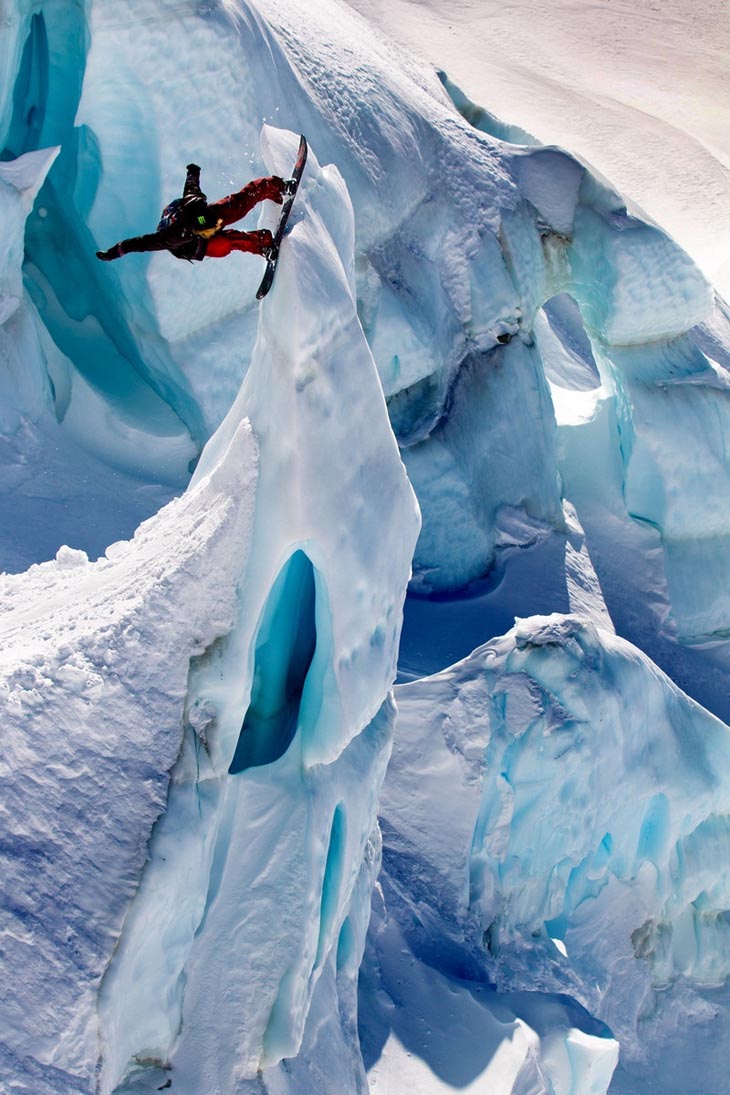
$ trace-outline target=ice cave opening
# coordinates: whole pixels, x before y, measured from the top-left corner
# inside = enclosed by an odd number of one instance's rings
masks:
[[[300,549],[294,552],[282,568],[272,588],[264,610],[255,646],[253,684],[250,702],[244,718],[235,752],[228,771],[233,776],[250,768],[273,763],[286,753],[296,733],[305,685],[316,647],[317,635],[315,620],[316,589],[314,568],[307,554]]]

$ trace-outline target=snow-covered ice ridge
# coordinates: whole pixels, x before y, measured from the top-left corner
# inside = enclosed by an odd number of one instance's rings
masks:
[[[508,144],[464,121],[433,71],[394,48],[337,2],[127,3],[12,3],[0,44],[0,216],[8,245],[0,259],[0,505],[7,529],[1,563],[17,573],[3,579],[6,871],[2,1066],[19,1092],[149,1091],[171,1081],[176,1092],[364,1092],[370,1079],[438,1092],[490,1082],[499,1093],[640,1091],[646,1075],[683,1076],[669,1016],[687,1017],[702,1031],[713,1007],[724,1022],[726,879],[706,871],[726,851],[726,729],[664,677],[645,654],[727,719],[729,619],[728,314],[682,250],[564,150]],[[194,159],[212,198],[267,170],[286,174],[301,130],[313,149],[274,290],[260,310],[252,304],[260,267],[248,256],[191,267],[159,254],[99,265],[93,250],[150,228]],[[397,739],[420,763],[396,763],[386,779],[385,864],[364,970],[364,1063],[359,1051],[355,989],[381,847],[375,816],[395,722],[392,698],[405,589],[442,597],[520,559],[530,595],[549,587],[574,615],[530,620],[446,674],[403,687]],[[418,1067],[400,1050],[415,1033],[397,1017],[426,993],[449,1002],[492,1054],[463,1055],[446,1028],[438,1055],[417,1044]],[[557,546],[557,577],[539,572],[543,545]],[[700,1082],[710,1091],[721,1064],[707,1051]],[[445,750],[434,728],[456,692]],[[535,849],[529,811],[553,836]]]
[[[262,306],[257,343],[240,396],[204,453],[188,490],[95,564],[77,549],[61,548],[57,560],[4,579],[4,771],[13,795],[3,804],[6,847],[4,1066],[24,1092],[103,1091],[157,1088],[172,1067],[177,1091],[242,1090],[258,1071],[299,1053],[312,998],[334,1022],[329,1056],[336,1057],[355,1018],[354,993],[378,859],[376,804],[390,750],[394,708],[388,692],[395,674],[402,605],[418,528],[418,513],[392,434],[377,373],[357,318],[348,272],[353,246],[352,208],[336,168],[319,168],[313,153],[301,197],[307,217],[293,229],[277,275],[278,291]],[[271,130],[266,135],[270,168],[282,172],[297,138]],[[364,1082],[355,1036],[341,1063],[345,1089]],[[291,1082],[305,1090],[310,1065],[303,1051]],[[297,322],[281,323],[281,298]],[[345,398],[352,416],[336,414],[338,399]]]

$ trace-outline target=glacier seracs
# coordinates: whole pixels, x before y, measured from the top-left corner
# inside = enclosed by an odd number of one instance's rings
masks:
[[[240,622],[220,649],[194,671],[187,707],[204,728],[208,758],[181,757],[179,788],[174,789],[120,950],[102,992],[102,1037],[111,1047],[101,1090],[110,1091],[130,1060],[169,1059],[191,1095],[209,1082],[221,1090],[299,1052],[313,991],[347,919],[363,921],[364,910],[348,908],[376,818],[377,797],[390,749],[393,711],[387,693],[395,672],[402,601],[418,525],[417,509],[398,456],[374,365],[359,325],[351,289],[352,211],[338,171],[319,168],[313,150],[298,199],[307,212],[291,233],[277,273],[278,293],[264,304],[253,359],[239,397],[203,456],[191,489],[217,466],[245,416],[259,441],[261,466],[250,560],[240,572]],[[295,146],[269,129],[264,135],[271,169],[282,171]],[[144,999],[164,998],[164,1006],[130,1012],[129,998],[144,985]],[[192,864],[196,909],[182,915],[177,893],[186,893]],[[221,990],[238,1002],[225,1017],[216,1010]],[[162,972],[145,956],[163,953],[169,958]],[[280,301],[286,300],[289,322],[281,323]],[[337,413],[343,398],[350,413]],[[362,926],[345,931],[362,937]]]
[[[554,615],[518,621],[514,629],[441,674],[397,688],[398,716],[395,746],[379,809],[384,836],[384,891],[393,917],[415,957],[440,971],[442,1000],[449,1000],[449,981],[459,977],[486,990],[495,984],[504,992],[566,993],[614,1033],[621,1047],[622,1071],[616,1090],[643,1090],[649,1060],[654,1078],[670,1091],[691,1080],[692,1045],[702,1044],[702,1083],[714,1090],[723,1069],[722,1034],[728,1021],[718,994],[727,982],[728,880],[727,863],[730,799],[730,729],[680,692],[637,648],[575,616]],[[716,1035],[703,1038],[704,1024],[715,1025]],[[382,948],[376,921],[372,947]]]
[[[29,573],[3,579],[9,888],[4,913],[10,975],[3,1065],[20,1091],[150,1091],[172,1079],[179,1092],[362,1093],[372,1078],[436,1092],[488,1082],[506,1095],[636,1093],[648,1076],[687,1084],[690,1047],[702,1046],[702,1092],[723,1082],[710,1031],[724,1022],[726,881],[707,876],[708,862],[726,856],[726,729],[675,689],[644,656],[727,721],[727,372],[730,356],[728,313],[678,246],[585,166],[560,149],[505,144],[453,112],[457,92],[338,3],[133,1],[126,5],[13,2],[0,45],[0,214],[11,245],[0,261],[3,566]],[[192,267],[157,254],[99,266],[93,249],[152,226],[190,159],[203,160],[205,189],[216,197],[266,169],[286,173],[301,129],[314,149],[273,295],[260,311],[251,303],[260,269],[250,257]],[[406,614],[399,742],[384,801],[385,858],[368,944],[364,941],[380,856],[377,799],[391,745],[401,603],[414,561]],[[433,726],[446,694],[459,708],[446,749]],[[364,948],[360,1018],[365,1060],[359,1055],[355,988]],[[543,751],[559,739],[571,745],[548,772]],[[424,514],[417,546],[418,518],[393,435]],[[444,1001],[471,1037],[454,1041]],[[530,809],[550,835],[535,848]],[[397,836],[410,826],[411,874]],[[493,645],[446,669],[489,638]]]
[[[652,869],[653,919],[665,922],[670,938],[673,920],[686,914],[685,894],[707,890],[706,878],[689,876],[677,865],[688,858],[679,850],[716,823],[720,832],[727,805],[727,728],[684,697],[636,651],[621,640],[596,633],[573,617],[537,617],[520,623],[505,640],[482,649],[460,671],[465,681],[443,715],[435,703],[428,712],[429,722],[442,723],[447,740],[454,734],[460,755],[467,750],[487,772],[469,854],[469,896],[461,895],[462,906],[476,913],[492,939],[490,954],[499,955],[514,931],[544,927],[551,940],[559,937],[573,956],[580,942],[571,935],[573,918],[580,904],[596,902],[610,875],[641,874],[648,864]],[[671,980],[673,966],[702,984],[714,981],[701,949],[684,953],[669,946],[663,954],[646,951],[656,984]],[[463,708],[485,711],[486,754],[483,758],[471,734],[463,746],[457,713]],[[640,733],[610,709],[615,702],[646,728]],[[642,1002],[638,994],[615,1027],[634,1020]],[[706,928],[723,932],[723,923],[709,913]],[[540,808],[541,792],[550,796],[555,812]],[[470,679],[483,676],[487,691],[483,697]],[[618,801],[609,788],[619,782],[624,792]],[[401,694],[402,721],[407,724],[405,688]],[[479,725],[479,717],[464,720],[471,732]],[[713,871],[722,903],[722,875]],[[537,809],[541,825],[532,825],[532,810]],[[500,932],[505,909],[509,927]],[[591,962],[598,961],[593,936]],[[553,763],[559,780],[549,778]],[[572,764],[561,763],[572,752]],[[515,841],[527,843],[517,851]]]

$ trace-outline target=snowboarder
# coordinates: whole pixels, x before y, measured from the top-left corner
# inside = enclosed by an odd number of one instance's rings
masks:
[[[269,258],[274,241],[272,233],[265,229],[246,232],[234,230],[225,230],[227,226],[241,219],[256,205],[266,199],[281,204],[292,191],[293,182],[276,176],[271,176],[253,180],[236,193],[210,204],[200,187],[200,167],[192,162],[187,167],[187,174],[182,197],[174,200],[164,209],[156,232],[120,241],[107,251],[96,251],[97,258],[103,261],[111,261],[127,253],[169,250],[176,258],[201,261],[206,257],[217,258],[228,256],[233,250],[249,252]]]

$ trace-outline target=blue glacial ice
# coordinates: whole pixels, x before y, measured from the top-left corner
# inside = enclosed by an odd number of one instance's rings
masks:
[[[439,675],[398,687],[395,746],[379,808],[384,840],[383,889],[388,917],[397,923],[415,959],[441,971],[443,1001],[460,981],[477,987],[497,1008],[507,1002],[502,993],[538,992],[571,997],[610,1030],[621,1046],[620,1090],[652,1090],[645,1065],[652,1060],[651,1077],[666,1090],[676,1090],[678,1065],[684,1083],[690,1083],[695,1044],[703,1046],[702,1082],[713,1091],[724,1068],[723,1034],[729,1021],[712,996],[728,981],[730,782],[730,729],[685,696],[635,647],[578,617],[556,615],[519,620],[513,629]],[[383,928],[372,927],[373,948],[383,950]],[[702,1024],[716,1024],[717,1034],[703,1039]]]
[[[331,0],[127,4],[12,1],[0,41],[0,217],[7,246],[0,257],[0,499],[3,630],[5,938],[2,1066],[21,1093],[180,1091],[359,1094],[389,1082],[433,1095],[488,1086],[500,1095],[640,1095],[654,1076],[688,1095],[692,1047],[702,1046],[701,1090],[720,1090],[723,1064],[708,1030],[727,1026],[727,881],[727,728],[680,690],[729,720],[728,467],[726,444],[730,323],[726,309],[674,241],[575,158],[496,123],[435,74]],[[94,250],[151,228],[194,159],[213,198],[268,170],[287,175],[301,130],[313,149],[271,296],[254,305],[261,264],[249,255],[193,267],[157,253],[99,265]],[[397,667],[404,596],[405,612],[397,717],[390,691]]]

